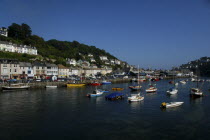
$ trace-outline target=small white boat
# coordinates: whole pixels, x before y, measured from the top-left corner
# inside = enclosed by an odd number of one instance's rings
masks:
[[[48,86],[45,87],[47,88],[57,88],[57,86],[52,86],[48,85]]]
[[[200,97],[203,96],[203,92],[198,88],[191,88],[191,91],[190,96]]]
[[[28,89],[31,87],[27,85],[26,85],[23,83],[19,83],[17,84],[11,84],[8,86],[2,86],[2,90],[4,91],[9,90],[21,90]]]
[[[170,88],[167,92],[169,94],[174,95],[172,94],[177,94],[178,90],[179,89],[177,89],[173,87],[174,88]]]
[[[153,86],[151,86],[147,89],[146,90],[147,93],[156,92],[157,90],[157,88]]]
[[[140,93],[138,94],[131,94],[131,97],[128,97],[128,101],[131,102],[135,102],[144,100],[144,97],[139,95],[141,94]]]
[[[179,82],[182,84],[186,84],[186,82],[187,81],[183,80]]]
[[[98,89],[95,90],[91,93],[86,95],[89,97],[94,97],[99,96],[103,94],[103,91],[101,90],[96,90]]]
[[[168,102],[170,103],[163,102],[160,107],[163,108],[167,108],[176,107],[181,105],[185,102]]]

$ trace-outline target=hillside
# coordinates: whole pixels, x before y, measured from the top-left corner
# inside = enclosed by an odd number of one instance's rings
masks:
[[[193,71],[194,73],[198,73],[199,70],[199,75],[202,76],[210,76],[210,57],[200,57],[202,58],[186,63],[188,64],[183,64],[179,67],[185,69],[189,69]]]
[[[38,54],[42,56],[44,58],[50,58],[46,60],[52,59],[57,61],[54,62],[57,64],[62,64],[66,65],[66,58],[73,58],[77,60],[81,59],[90,61],[89,60],[88,56],[86,55],[91,54],[93,55],[95,60],[96,60],[95,64],[100,65],[105,64],[99,58],[100,55],[109,57],[107,58],[110,59],[118,59],[112,55],[104,50],[94,47],[96,46],[91,46],[74,41],[70,42],[71,41],[61,41],[54,39],[53,39],[46,41],[41,37],[37,35],[33,35],[30,26],[24,23],[20,25],[13,23],[12,25],[8,27],[8,37],[0,36],[0,40],[3,41],[10,41],[16,44],[20,44],[29,45],[36,47],[38,51]],[[1,58],[10,58],[10,57],[14,58],[14,55],[13,55],[9,53],[4,54],[6,53],[1,52],[0,55]],[[22,55],[20,55],[16,54],[15,57],[16,58],[20,60],[30,60],[22,58]],[[33,58],[33,56],[27,55],[27,59],[28,57]]]

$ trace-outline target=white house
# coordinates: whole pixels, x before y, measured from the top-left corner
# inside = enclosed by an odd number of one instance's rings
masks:
[[[31,63],[23,62],[19,62],[20,69],[20,73],[23,79],[24,78],[33,78],[34,77],[34,73],[33,68]]]
[[[115,64],[120,65],[121,63],[121,61],[116,59],[115,60]]]
[[[54,64],[46,63],[46,75],[49,76],[58,76],[58,66]]]
[[[0,51],[14,52],[19,53],[24,53],[32,55],[37,55],[37,51],[36,47],[34,47],[23,45],[12,44],[11,42],[1,41],[0,42]]]
[[[107,56],[99,56],[100,60],[103,61],[107,61],[108,60]]]
[[[64,65],[59,64],[58,67],[58,77],[60,78],[64,78],[69,77],[69,71],[70,71],[68,67],[62,66]]]
[[[70,64],[71,65],[76,66],[77,63],[75,59],[71,59],[67,58],[67,60],[66,64]]]

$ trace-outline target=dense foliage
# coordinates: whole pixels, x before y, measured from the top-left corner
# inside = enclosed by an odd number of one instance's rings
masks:
[[[99,65],[104,64],[100,61],[99,56],[101,55],[106,56],[110,59],[114,59],[116,58],[104,50],[99,49],[94,46],[90,46],[80,43],[76,41],[71,42],[69,41],[61,41],[54,39],[46,41],[43,38],[36,35],[32,35],[32,31],[29,25],[23,23],[21,25],[14,23],[12,25],[8,27],[8,37],[0,36],[0,40],[3,41],[10,41],[17,44],[21,44],[34,46],[38,49],[38,54],[45,58],[56,60],[55,64],[62,63],[60,64],[65,64],[66,58],[74,58],[77,60],[81,59],[86,60],[91,60],[87,57],[89,53],[93,55],[96,61],[96,64]],[[9,56],[10,55],[6,56],[9,57]]]

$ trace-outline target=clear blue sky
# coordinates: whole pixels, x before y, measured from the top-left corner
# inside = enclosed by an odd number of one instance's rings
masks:
[[[72,41],[75,40],[88,45],[93,45],[99,48],[106,50],[120,59],[134,65],[140,65],[140,67],[149,68],[170,68],[204,56],[210,56],[210,0],[0,0],[0,27],[7,27],[14,22],[19,24],[24,23],[28,24],[32,29],[34,34],[41,36],[46,40],[53,39]]]

